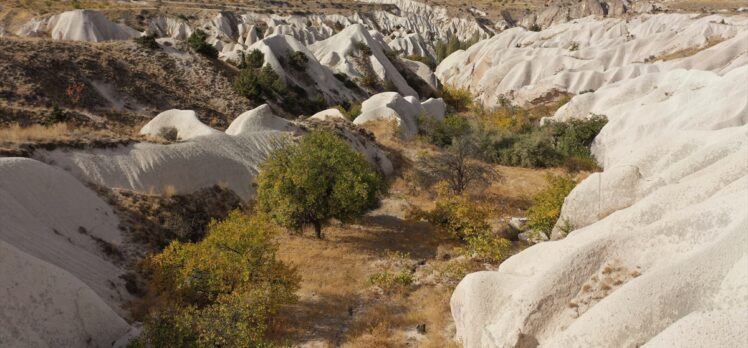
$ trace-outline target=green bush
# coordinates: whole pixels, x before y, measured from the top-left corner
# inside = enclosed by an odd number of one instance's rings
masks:
[[[357,84],[349,78],[346,74],[342,73],[334,73],[335,78],[342,82],[348,88],[353,89],[357,89],[359,88]]]
[[[160,45],[156,42],[155,38],[156,38],[155,34],[149,34],[151,35],[146,35],[137,37],[132,40],[137,43],[139,46],[147,49],[156,50],[160,49]]]
[[[446,233],[465,242],[467,246],[462,250],[469,256],[492,262],[499,262],[505,258],[512,244],[492,230],[488,221],[490,209],[486,204],[480,203],[464,195],[440,195],[433,210],[425,211],[415,209],[407,213],[409,219],[424,220],[428,221],[434,225],[441,231]]]
[[[242,53],[243,59],[239,66],[241,68],[260,69],[264,64],[264,54],[259,49],[255,49],[246,54],[246,55]]]
[[[356,42],[354,47],[364,55],[367,56],[371,56],[372,54],[371,48],[364,42]]]
[[[300,279],[296,270],[275,259],[278,247],[274,240],[277,230],[262,216],[251,217],[234,210],[225,221],[209,223],[207,238],[197,243],[172,242],[162,253],[145,259],[145,267],[152,275],[151,288],[155,290],[161,299],[145,320],[142,334],[130,342],[132,347],[145,347],[269,346],[265,335],[269,322],[283,305],[295,302]]]
[[[596,115],[588,119],[576,119],[565,122],[550,122],[542,126],[534,126],[524,127],[518,134],[506,131],[497,132],[493,134],[493,147],[496,151],[495,161],[502,165],[540,168],[558,166],[562,165],[572,170],[593,170],[597,168],[597,164],[591,154],[590,147],[594,139],[608,120],[603,116]]]
[[[321,231],[322,225],[332,218],[346,222],[359,217],[367,211],[378,206],[380,197],[385,189],[384,182],[376,167],[368,162],[345,142],[330,132],[322,131],[312,131],[297,144],[288,143],[271,153],[268,159],[261,167],[257,181],[258,185],[257,195],[258,207],[280,225],[298,229],[307,224],[313,225],[318,238],[322,238]]]
[[[289,64],[293,69],[297,70],[302,71],[306,69],[306,65],[308,62],[308,58],[305,53],[304,53],[300,51],[296,51],[289,55]]]
[[[466,41],[461,41],[455,36],[450,36],[446,41],[438,40],[435,45],[436,61],[437,64],[444,60],[448,56],[458,50],[463,49],[463,50],[468,48],[479,41],[480,37],[478,33],[475,33],[473,37]]]
[[[69,113],[60,108],[59,104],[55,103],[50,114],[46,117],[45,124],[50,125],[58,123],[67,122],[71,117]]]
[[[428,142],[443,148],[451,145],[454,139],[469,134],[471,131],[471,126],[467,118],[457,115],[451,114],[446,116],[443,122],[439,122],[427,117],[419,118],[419,128],[421,135],[425,137]]]
[[[467,111],[473,104],[473,96],[467,88],[461,88],[447,85],[446,84],[442,90],[441,96],[446,104],[455,112]]]
[[[547,177],[547,183],[545,189],[535,195],[532,199],[533,205],[528,211],[528,226],[532,229],[536,231],[542,232],[549,236],[560,215],[564,200],[576,185],[574,178],[568,175],[562,176],[554,176],[552,175]]]
[[[349,121],[353,121],[355,118],[361,114],[361,103],[353,103],[346,109],[344,106],[338,105],[336,107]]]
[[[541,129],[534,131],[514,136],[514,135],[507,136],[502,140],[507,144],[512,144],[504,148],[500,148],[497,153],[497,162],[504,165],[534,168],[552,167],[559,164],[561,157],[554,147],[553,139],[549,132]]]
[[[400,270],[402,271],[392,272],[387,271],[372,273],[368,278],[368,284],[380,287],[384,292],[390,292],[407,288],[411,286],[413,282],[413,277],[412,273],[406,270]]]
[[[211,45],[206,42],[207,34],[203,31],[197,28],[190,36],[187,41],[187,42],[191,49],[195,52],[203,55],[209,58],[216,59],[218,56],[218,51],[215,47]]]

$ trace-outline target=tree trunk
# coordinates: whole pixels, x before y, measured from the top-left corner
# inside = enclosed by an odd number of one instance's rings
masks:
[[[318,239],[322,239],[322,234],[321,230],[322,230],[321,222],[317,220],[313,222],[314,227],[316,236]]]

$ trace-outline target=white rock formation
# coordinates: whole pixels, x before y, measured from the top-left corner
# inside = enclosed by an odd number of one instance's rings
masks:
[[[152,18],[149,21],[146,33],[155,35],[161,38],[170,38],[178,40],[186,40],[191,35],[193,30],[185,20],[181,19],[160,16]]]
[[[309,119],[323,121],[335,121],[339,120],[348,121],[348,119],[343,115],[339,109],[335,108],[331,108],[319,112],[309,117]]]
[[[487,40],[480,41],[465,51],[459,51],[446,58],[435,70],[442,83],[469,88],[485,106],[496,106],[500,95],[513,95],[516,102],[523,104],[556,89],[577,94],[584,91],[595,90],[605,85],[644,74],[678,68],[693,68],[725,71],[745,63],[748,58],[748,47],[745,43],[748,26],[748,18],[740,16],[725,17],[682,14],[662,14],[658,15],[645,15],[625,20],[621,19],[597,20],[591,17],[553,26],[537,33],[518,28],[509,29]],[[716,42],[720,43],[695,55],[692,53]],[[668,55],[672,55],[672,60],[662,61]],[[678,58],[681,54],[692,58]]]
[[[308,47],[323,65],[330,67],[335,73],[342,73],[353,79],[359,79],[366,75],[366,68],[361,64],[369,64],[379,80],[391,82],[402,95],[417,96],[416,91],[411,88],[387,57],[381,43],[373,38],[363,25],[355,24],[346,28],[337,34],[325,40],[314,43]],[[361,45],[369,48],[371,55],[367,55],[360,49]],[[364,61],[360,63],[355,61],[354,54]]]
[[[428,65],[418,61],[414,61],[404,58],[400,58],[404,66],[411,71],[422,80],[428,84],[428,86],[437,91],[440,89],[441,85],[440,81],[435,74]]]
[[[177,133],[176,135],[178,140],[186,140],[201,136],[209,135],[218,133],[218,131],[206,125],[199,121],[194,111],[190,110],[180,110],[172,109],[159,114],[150,121],[140,130],[139,134],[157,137],[162,135],[166,131],[170,129],[175,129]]]
[[[380,10],[373,13],[373,21],[384,31],[389,32],[402,31],[420,33],[429,40],[444,39],[453,35],[463,41],[467,41],[475,35],[485,38],[493,33],[484,28],[473,18],[453,17],[448,14],[446,9],[442,7],[429,5],[425,3],[412,0],[358,0],[362,2],[396,5],[399,9],[399,16],[391,12]]]
[[[235,136],[244,135],[255,133],[278,131],[291,132],[297,130],[296,126],[290,122],[282,118],[275,116],[268,105],[264,104],[256,108],[248,111],[236,118],[229,126],[226,131],[226,134]]]
[[[129,299],[120,275],[124,273],[102,250],[99,243],[110,243],[117,248],[122,242],[117,217],[109,206],[93,192],[65,171],[34,160],[22,158],[0,158],[0,257],[0,342],[2,346],[13,347],[110,346],[132,329],[121,316],[126,312],[121,308]]]
[[[382,92],[371,97],[362,103],[361,113],[352,123],[364,126],[368,123],[373,122],[394,122],[398,127],[402,137],[409,140],[418,134],[418,121],[420,117],[429,117],[439,121],[443,120],[446,108],[446,104],[440,99],[430,99],[422,103],[418,101],[415,97],[410,96],[404,97],[396,92]]]
[[[321,92],[327,101],[333,103],[338,103],[359,98],[358,94],[348,88],[334,76],[330,69],[321,65],[315,56],[299,41],[289,35],[273,35],[255,43],[247,49],[248,52],[258,48],[264,55],[266,64],[270,65],[276,72],[288,82],[304,88],[311,97]],[[290,53],[302,52],[308,59],[303,71],[297,71],[288,65]]]
[[[17,34],[20,36],[40,36],[49,35],[52,39],[95,42],[115,40],[126,40],[141,35],[137,31],[122,24],[113,23],[107,19],[104,15],[99,12],[91,10],[74,10],[55,15],[47,19],[35,19],[29,22],[22,27]]]
[[[111,149],[36,151],[35,157],[53,162],[62,167],[70,168],[70,172],[82,180],[113,188],[124,188],[140,192],[162,193],[167,187],[176,189],[176,193],[190,193],[205,187],[222,184],[231,189],[245,200],[253,197],[255,190],[251,187],[259,167],[283,138],[300,135],[299,127],[294,123],[274,115],[268,106],[264,105],[239,115],[224,133],[218,132],[203,136],[193,137],[183,142],[168,145],[141,143],[119,148]],[[345,137],[357,140],[350,144],[356,149],[365,150],[364,157],[377,164],[385,175],[392,174],[392,166],[385,153],[371,140],[352,132]]]
[[[644,75],[605,86],[596,91],[575,97],[553,117],[559,120],[595,113],[608,115],[609,121],[595,141],[593,152],[606,169],[583,180],[566,199],[561,216],[578,228],[562,240],[538,244],[504,261],[497,272],[481,272],[468,275],[456,288],[451,303],[459,338],[466,347],[512,347],[516,346],[575,347],[738,347],[748,341],[748,256],[748,82],[748,65],[720,74],[695,70],[675,70]]]

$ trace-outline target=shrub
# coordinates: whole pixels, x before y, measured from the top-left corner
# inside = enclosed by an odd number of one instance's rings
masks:
[[[289,55],[289,63],[292,68],[297,70],[302,71],[306,69],[306,65],[308,62],[308,58],[306,54],[305,53],[300,51],[296,51]]]
[[[471,132],[471,126],[467,118],[457,115],[451,114],[446,116],[443,122],[439,122],[427,117],[419,118],[419,129],[422,135],[431,143],[440,147],[446,147],[452,144],[452,140],[455,138],[465,136]]]
[[[139,46],[148,49],[152,50],[156,50],[160,49],[160,45],[156,42],[155,38],[156,38],[155,34],[149,34],[151,35],[146,35],[137,37],[133,39]]]
[[[405,289],[412,285],[413,281],[413,277],[412,273],[406,270],[400,270],[402,271],[392,272],[387,271],[372,273],[368,278],[368,283],[371,285],[377,286],[385,292],[391,292],[397,290]]]
[[[361,104],[359,103],[352,103],[347,110],[344,106],[338,105],[336,107],[349,121],[353,121],[355,118],[361,114]]]
[[[430,67],[433,71],[436,67],[436,66],[435,62],[431,59],[430,58],[415,54],[411,54],[413,55],[407,55],[403,57],[408,60],[417,61],[425,64]]]
[[[572,170],[594,170],[597,166],[589,148],[592,142],[607,121],[604,116],[595,115],[587,119],[576,119],[565,122],[549,122],[542,126],[534,126],[527,122],[521,127],[509,126],[509,131],[499,132],[494,144],[496,149],[496,161],[502,165],[529,167],[549,167],[563,165]],[[517,134],[512,130],[520,130]]]
[[[364,55],[367,56],[371,56],[372,54],[371,48],[364,42],[356,42],[354,47]]]
[[[607,122],[606,117],[599,115],[593,115],[589,118],[585,119],[573,119],[566,122],[560,122],[550,123],[549,127],[553,128],[558,138],[557,147],[559,152],[566,156],[575,156],[583,158],[587,158],[591,157],[590,146],[596,137]]]
[[[288,93],[287,87],[283,81],[268,64],[260,68],[246,68],[241,70],[234,82],[234,89],[238,94],[256,102],[262,101],[263,97],[268,98],[278,96],[282,98]]]
[[[490,210],[485,204],[479,203],[464,195],[446,195],[442,193],[436,202],[436,206],[433,210],[426,212],[416,209],[408,213],[408,218],[428,221],[436,226],[439,230],[465,242],[467,246],[462,250],[469,256],[492,262],[498,262],[505,258],[512,243],[492,231],[488,221]]]
[[[478,42],[480,38],[479,34],[475,33],[473,37],[467,41],[463,42],[459,40],[456,36],[452,36],[448,37],[447,41],[438,40],[435,45],[436,61],[437,64],[442,61],[451,54],[458,50],[462,49],[466,49],[473,45],[474,43]]]
[[[418,167],[423,173],[434,181],[444,182],[452,193],[456,194],[460,194],[466,190],[468,186],[475,183],[486,184],[495,179],[500,179],[500,175],[489,165],[473,159],[477,147],[470,137],[460,137],[454,139],[447,151],[436,153],[432,155],[422,156],[418,159]]]
[[[259,210],[268,213],[278,224],[291,228],[300,228],[307,224],[313,224],[318,239],[322,237],[321,232],[322,224],[331,218],[346,221],[359,217],[367,211],[378,206],[380,196],[384,191],[384,183],[376,168],[355,151],[344,141],[329,132],[321,131],[312,131],[297,144],[287,143],[271,153],[268,159],[261,167],[257,181],[258,185],[257,197]]]
[[[215,47],[211,45],[206,42],[207,34],[203,31],[197,28],[190,36],[187,41],[187,42],[191,49],[195,52],[203,55],[209,58],[216,59],[218,56],[218,51]]]
[[[70,119],[70,113],[67,112],[60,108],[59,104],[55,103],[50,114],[46,117],[45,124],[47,125],[51,125],[59,123],[66,122]]]
[[[442,91],[442,97],[445,103],[454,111],[466,111],[472,106],[473,102],[473,96],[467,88],[460,88],[455,86],[445,85]]]
[[[362,76],[359,81],[360,85],[364,87],[372,90],[377,91],[383,88],[382,82],[371,67],[370,67],[362,72]]]
[[[529,31],[538,32],[539,32],[543,29],[536,23],[535,23],[531,25],[530,26],[528,29]]]
[[[506,144],[512,144],[504,148],[499,149],[497,155],[498,163],[510,166],[516,166],[532,168],[538,168],[551,167],[559,164],[561,157],[554,147],[552,136],[546,131],[539,129],[532,132],[521,134],[517,136],[508,136],[503,139]]]
[[[528,226],[535,231],[542,232],[549,236],[560,215],[562,206],[565,198],[576,185],[575,181],[570,175],[562,176],[555,176],[551,175],[546,178],[547,183],[545,189],[535,195],[532,199],[533,205],[528,211]]]
[[[260,69],[264,64],[264,54],[259,49],[255,49],[244,55],[242,52],[243,59],[239,67],[241,68]]]
[[[170,126],[172,127],[164,127],[159,130],[159,136],[165,140],[172,142],[175,142],[179,140],[178,137],[178,131],[176,127]]]
[[[269,321],[275,316],[282,305],[295,302],[300,279],[296,270],[276,259],[277,245],[273,238],[278,231],[261,216],[250,217],[238,211],[232,211],[224,222],[211,221],[207,238],[198,243],[172,242],[162,253],[145,259],[145,267],[152,275],[151,286],[162,299],[144,322],[143,333],[130,343],[137,347],[158,346],[264,346],[268,344],[265,335]]]
[[[334,73],[334,76],[340,81],[347,87],[351,89],[357,89],[358,85],[349,78],[346,74],[342,73]]]

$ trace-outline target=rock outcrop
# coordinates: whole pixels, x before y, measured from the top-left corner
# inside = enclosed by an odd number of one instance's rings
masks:
[[[471,273],[457,287],[450,301],[459,339],[466,347],[505,347],[528,346],[559,347],[718,347],[741,346],[748,340],[746,311],[748,307],[748,146],[748,70],[745,17],[660,15],[632,18],[628,23],[617,20],[585,20],[552,27],[539,33],[527,33],[514,28],[453,57],[436,71],[444,76],[469,70],[472,78],[461,81],[483,95],[482,100],[489,106],[498,93],[544,91],[554,88],[581,93],[554,114],[553,121],[602,114],[610,120],[594,141],[592,152],[605,169],[586,178],[566,197],[559,221],[575,228],[567,237],[556,227],[552,237],[561,240],[539,243],[504,261],[496,272]],[[580,44],[577,50],[564,49],[572,37]],[[460,58],[468,60],[465,68],[458,68]],[[487,86],[499,86],[497,93]]]
[[[748,47],[744,44],[748,27],[748,17],[701,16],[686,14],[641,15],[628,20],[586,18],[553,26],[539,32],[526,31],[522,28],[513,28],[449,56],[437,67],[436,74],[443,83],[470,89],[485,106],[496,106],[500,95],[510,95],[519,103],[529,102],[553,90],[561,90],[576,94],[597,89],[605,85],[644,74],[681,68],[696,68],[717,71],[727,70],[745,63],[748,58]]]
[[[53,162],[62,167],[69,168],[71,173],[83,180],[107,187],[124,188],[143,193],[163,193],[167,188],[179,194],[189,193],[218,184],[224,185],[246,200],[255,196],[252,184],[260,166],[271,152],[286,138],[304,134],[299,124],[277,117],[267,105],[262,105],[237,117],[225,132],[212,131],[207,135],[192,137],[182,142],[165,145],[161,144],[141,143],[119,148],[64,151],[60,150],[35,152],[37,158]],[[376,145],[373,140],[351,132],[347,138],[356,139],[356,143],[350,144],[357,149],[365,149],[364,157],[370,159],[386,175],[392,174],[392,166],[385,152]]]
[[[406,139],[410,139],[417,135],[419,130],[419,118],[426,117],[439,121],[443,120],[446,109],[446,104],[440,99],[430,99],[422,103],[412,96],[408,96],[404,97],[396,92],[383,92],[373,96],[362,103],[362,112],[353,122],[354,124],[361,125],[365,127],[367,123],[374,122],[393,122],[398,128],[402,137]]]
[[[125,40],[141,35],[138,31],[121,24],[111,22],[104,15],[97,11],[87,10],[74,10],[55,15],[46,19],[36,19],[31,21],[22,27],[17,34],[21,36],[42,36],[49,35],[52,39],[61,40],[84,41],[95,42],[115,40]]]
[[[0,158],[0,255],[0,314],[0,344],[10,347],[48,346],[108,346],[128,334],[131,328],[123,318],[125,311],[121,308],[130,298],[120,276],[125,272],[117,263],[116,252],[120,252],[123,240],[118,227],[118,220],[111,207],[93,192],[65,171],[34,160],[23,158]]]

